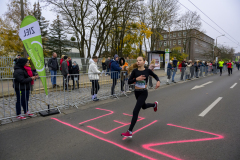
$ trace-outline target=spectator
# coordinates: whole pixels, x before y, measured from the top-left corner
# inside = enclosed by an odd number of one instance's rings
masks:
[[[184,79],[183,78],[186,67],[186,59],[184,59],[181,64],[181,78],[182,82]]]
[[[236,66],[238,69],[239,72],[240,65],[240,61],[238,62],[236,62]]]
[[[26,56],[28,56],[27,60],[28,58],[30,65],[29,63],[29,67],[31,67],[31,69],[34,75],[36,75],[37,74],[36,69],[29,55]],[[36,79],[35,80],[36,82]]]
[[[64,56],[66,55],[62,55],[60,62],[60,71],[62,71],[62,63],[64,60]]]
[[[153,59],[150,64],[149,67],[150,70],[153,71],[154,71],[155,67],[159,67],[161,65],[157,64],[159,65],[154,65],[156,64],[156,60],[154,59]],[[153,88],[152,77],[153,76],[149,76],[149,84],[150,88]]]
[[[113,83],[111,89],[111,94],[114,98],[115,97],[114,92],[115,94],[115,87],[117,83],[117,81],[119,78],[119,74],[122,68],[120,67],[118,62],[119,58],[117,54],[116,55],[115,53],[114,58],[115,59],[111,60],[111,78],[113,81]]]
[[[72,60],[70,56],[68,56],[68,62],[67,60],[68,64],[69,75],[68,78],[68,84],[70,88],[70,86],[69,82],[71,77],[72,81],[75,81],[74,80],[74,76],[70,74],[72,74]],[[74,83],[75,82],[73,82],[73,83]]]
[[[110,70],[110,62],[111,60],[109,56],[108,58],[105,62],[107,69],[107,75],[110,75],[110,72],[109,74]]]
[[[21,55],[17,55],[15,59],[13,61],[14,66],[15,66],[17,62],[21,57]]]
[[[120,58],[119,65],[120,65],[122,69],[121,74],[121,91],[124,95],[126,90],[124,92],[124,86],[126,83],[125,82],[127,78],[126,79],[127,75],[126,76],[127,71],[126,73],[128,67],[128,63],[124,61],[126,60],[124,58]]]
[[[107,75],[106,70],[107,68],[106,61],[105,57],[103,57],[102,62],[102,70],[101,77],[104,72],[106,77]]]
[[[63,87],[65,87],[65,90],[68,90],[68,83],[67,76],[69,75],[68,64],[67,62],[68,58],[67,56],[64,56],[63,59],[61,66],[62,68],[61,73],[62,71],[63,79]]]
[[[77,63],[76,62],[75,60],[73,63],[72,70],[72,74],[74,74],[73,77],[73,91],[75,88],[75,80],[77,84],[78,89],[79,87],[79,67]]]
[[[91,90],[92,96],[92,100],[94,101],[98,101],[99,99],[97,98],[97,94],[100,88],[98,80],[99,80],[99,78],[98,74],[102,73],[98,70],[97,65],[98,58],[97,56],[93,56],[91,60],[88,62],[90,63],[88,73],[89,78],[92,83],[92,92]]]
[[[174,68],[173,66],[173,62],[170,60],[169,64],[168,62],[167,73],[167,77],[168,75],[167,79],[167,83],[165,84],[169,85],[169,81],[171,77],[171,73]]]
[[[193,79],[194,77],[194,62],[193,64],[192,60],[189,60],[190,65],[191,63],[190,70],[190,75],[191,75],[190,79]]]
[[[27,118],[25,116],[29,116],[33,116],[34,115],[30,113],[28,109],[29,93],[30,88],[31,90],[31,82],[35,79],[39,77],[35,76],[32,75],[31,78],[28,73],[24,68],[24,66],[29,66],[29,62],[27,58],[19,58],[15,66],[14,67],[14,73],[13,75],[15,79],[14,82],[14,86],[17,98],[16,107],[17,118],[22,120]],[[25,117],[22,115],[21,114],[21,106],[22,106],[24,111]]]
[[[54,89],[57,85],[56,84],[56,79],[57,71],[59,68],[57,60],[57,55],[54,51],[52,54],[52,56],[49,60],[48,63],[48,67],[50,71],[51,75],[51,82]]]
[[[198,76],[199,72],[200,64],[199,65],[199,60],[196,60],[194,66],[195,68],[196,78],[199,78],[199,74]]]
[[[178,61],[175,56],[173,62],[173,66],[174,70],[173,68],[172,82],[175,83],[176,83],[174,79],[175,76],[177,71],[177,65],[178,67],[177,63],[178,65]]]
[[[187,80],[191,80],[190,75],[190,69],[192,65],[191,61],[190,59],[188,64],[187,62],[186,65],[185,78]]]

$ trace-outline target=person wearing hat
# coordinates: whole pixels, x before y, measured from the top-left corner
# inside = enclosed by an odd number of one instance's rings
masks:
[[[63,86],[65,86],[66,91],[68,88],[68,83],[67,76],[69,75],[68,64],[67,62],[68,58],[67,56],[64,56],[63,59],[61,66],[62,68],[61,73],[62,71],[63,79]]]
[[[120,67],[118,62],[119,58],[117,54],[116,55],[115,53],[114,58],[115,59],[111,60],[111,78],[113,81],[113,83],[111,89],[111,95],[114,96],[115,88],[115,87],[117,83],[117,81],[120,77],[120,72],[122,68]]]
[[[29,66],[29,60],[26,58],[19,58],[15,66],[14,67],[14,74],[13,72],[14,81],[13,86],[16,93],[17,99],[16,106],[16,110],[17,118],[22,120],[27,118],[25,116],[31,116],[33,116],[33,114],[30,114],[28,110],[29,92],[31,88],[31,82],[37,78],[39,77],[37,76],[33,76],[35,75],[31,74],[31,78],[28,73],[24,67],[27,66]],[[22,106],[24,111],[25,117],[22,115],[21,114],[21,106]]]
[[[170,60],[169,64],[168,62],[167,73],[167,77],[168,75],[167,79],[167,83],[165,84],[169,85],[169,81],[171,77],[171,73],[173,69],[174,69],[172,60]]]

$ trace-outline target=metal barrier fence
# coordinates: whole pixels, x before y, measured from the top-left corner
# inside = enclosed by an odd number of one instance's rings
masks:
[[[0,57],[0,78],[11,78],[13,77],[14,67],[14,61],[15,57]],[[91,59],[85,58],[73,58],[72,61],[76,61],[78,63],[79,67],[81,73],[86,73],[88,72],[89,64],[90,66],[89,61]],[[46,70],[47,75],[51,74],[49,73],[48,62],[50,58],[45,57],[44,60],[44,62]],[[136,62],[136,59],[128,59],[124,60],[130,65]],[[97,64],[99,69],[103,68],[102,67],[102,58],[99,58]],[[57,60],[60,68],[60,62],[61,58],[57,58]],[[61,71],[59,69],[57,72],[58,75],[61,75]]]
[[[47,82],[48,97],[46,97],[45,92],[40,79],[37,79],[34,83],[32,89],[25,85],[22,93],[25,97],[22,98],[28,101],[29,111],[32,113],[39,113],[37,112],[48,110],[50,105],[50,109],[58,109],[59,111],[63,108],[66,109],[70,107],[77,107],[81,105],[85,104],[93,100],[93,95],[97,93],[97,98],[102,100],[107,99],[110,97],[118,98],[121,96],[125,96],[133,90],[134,85],[128,85],[128,81],[129,75],[124,71],[120,73],[118,72],[106,72],[102,74],[74,74],[63,77],[62,75],[46,76]],[[17,89],[14,83],[14,78],[2,78],[0,81],[1,84],[0,89],[0,120],[16,121],[16,109],[17,97],[20,94],[15,90]],[[170,69],[170,76],[166,76],[166,73],[162,73],[158,75],[161,82],[161,85],[166,83],[168,78],[172,84],[171,80],[173,73],[176,72],[174,79],[176,81],[187,81],[185,80],[217,74],[218,70],[211,67],[200,67],[198,71],[194,70],[190,68],[183,68],[175,70]],[[149,79],[148,88],[155,87],[156,82],[154,79],[151,87],[150,80]],[[26,105],[21,100],[17,102],[23,105],[22,106]],[[51,83],[54,82],[54,78],[56,78],[56,86]],[[223,72],[227,71],[226,67],[224,67]],[[30,89],[28,99],[28,94],[26,91]],[[114,83],[115,88],[112,87]],[[22,108],[21,106],[22,114],[23,112]],[[115,80],[111,79],[114,78]]]

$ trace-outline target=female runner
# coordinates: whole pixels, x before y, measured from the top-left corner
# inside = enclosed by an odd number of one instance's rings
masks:
[[[158,105],[158,104],[157,100],[155,103],[145,103],[146,100],[148,95],[147,86],[147,84],[149,76],[151,76],[155,78],[157,82],[155,89],[157,89],[160,85],[160,81],[157,75],[153,73],[154,72],[149,69],[144,67],[145,61],[146,60],[142,57],[138,57],[137,60],[137,62],[138,68],[134,69],[132,72],[130,77],[128,81],[128,84],[132,84],[135,83],[135,96],[137,100],[137,102],[133,111],[133,114],[130,127],[126,133],[123,133],[120,135],[128,138],[132,138],[132,131],[137,121],[139,112],[140,112],[141,107],[142,109],[146,109],[152,107],[156,113]]]

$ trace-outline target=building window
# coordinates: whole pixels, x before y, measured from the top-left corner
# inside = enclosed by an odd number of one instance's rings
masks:
[[[165,33],[164,38],[167,38],[167,35]]]
[[[183,34],[185,37],[187,33],[185,32],[183,32]]]
[[[181,32],[180,33],[179,31],[178,36],[181,37]]]
[[[183,40],[183,44],[185,45],[186,44],[186,40]]]
[[[162,42],[160,40],[159,45],[160,46],[162,46]]]
[[[173,45],[176,45],[176,40],[174,40],[173,43]]]
[[[181,45],[181,40],[178,40],[178,45]]]
[[[167,42],[165,40],[164,42],[164,46],[167,46]]]
[[[183,48],[183,53],[185,53],[185,50]]]
[[[171,41],[169,41],[169,46],[171,46]]]
[[[170,34],[170,38],[172,38],[172,34]]]
[[[178,50],[179,53],[181,53],[181,50]]]
[[[176,37],[176,33],[173,33],[173,37]]]

